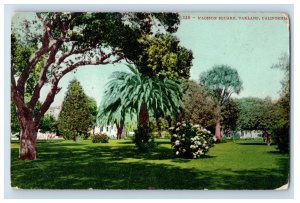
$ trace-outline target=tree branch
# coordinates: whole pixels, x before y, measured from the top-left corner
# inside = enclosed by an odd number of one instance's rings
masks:
[[[68,22],[62,22],[61,19],[59,19],[60,29],[61,34],[60,39],[59,39],[51,46],[50,53],[48,59],[44,65],[41,72],[40,76],[39,81],[36,85],[34,89],[33,94],[29,103],[28,104],[29,109],[34,109],[34,107],[36,104],[40,96],[40,91],[43,86],[44,86],[45,82],[46,82],[48,69],[51,64],[55,63],[55,57],[63,43],[66,37],[68,29],[69,29],[70,22],[73,20],[72,15],[71,18]],[[73,51],[74,47],[74,45],[72,48]]]
[[[73,45],[70,52],[63,53],[61,57],[58,59],[57,66],[61,64],[65,59],[72,55],[84,53],[84,52],[92,50],[90,49],[92,48],[88,48],[76,50],[74,52],[74,48],[75,44],[73,44]]]
[[[101,59],[98,60],[93,62],[94,61],[81,61],[74,64],[68,67],[61,72],[59,78],[60,79],[66,74],[74,70],[75,69],[80,66],[91,65],[105,65],[110,63],[113,64],[118,62],[124,58],[121,56],[112,61],[108,60],[112,55],[117,54],[118,51],[114,51],[114,52],[108,54],[104,54],[103,52],[99,55],[101,55]]]
[[[39,80],[34,89],[31,99],[28,104],[29,109],[33,110],[40,96],[40,91],[42,87],[43,87],[45,83],[47,78],[47,74],[49,66],[55,62],[55,56],[59,49],[63,43],[63,39],[62,39],[58,41],[57,41],[56,45],[51,49],[48,59],[42,68]],[[64,36],[63,37],[64,39]]]
[[[24,125],[24,119],[21,118],[26,118],[31,116],[30,112],[28,108],[26,108],[24,101],[24,97],[20,94],[17,88],[15,80],[13,73],[11,73],[11,98],[13,102],[17,108],[16,109],[17,113],[17,117],[19,121],[21,127],[25,126]]]
[[[36,51],[33,58],[29,61],[27,66],[25,67],[20,76],[17,83],[17,86],[20,91],[21,94],[24,94],[25,90],[25,84],[27,80],[29,77],[29,75],[32,71],[37,63],[41,58],[44,55],[49,52],[49,50],[55,45],[53,45],[50,47],[48,47],[50,40],[49,32],[45,31],[42,42],[42,46]]]
[[[40,124],[39,123],[41,119],[49,108],[52,103],[53,103],[55,96],[60,90],[58,87],[58,85],[59,79],[54,76],[52,79],[52,85],[51,89],[47,95],[46,99],[45,100],[41,106],[34,120],[36,126]]]

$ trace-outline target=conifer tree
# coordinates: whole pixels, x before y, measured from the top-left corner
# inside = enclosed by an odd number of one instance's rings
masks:
[[[89,98],[88,98],[79,82],[75,79],[70,82],[65,98],[62,105],[62,109],[59,115],[58,122],[58,128],[59,132],[63,135],[64,139],[71,139],[75,141],[79,136],[88,137],[89,130],[91,130],[93,126],[93,116],[90,110],[89,105]]]

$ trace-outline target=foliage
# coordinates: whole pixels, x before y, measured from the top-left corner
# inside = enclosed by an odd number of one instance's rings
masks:
[[[176,156],[186,158],[200,158],[202,154],[203,155],[208,152],[209,148],[213,147],[214,143],[216,139],[210,132],[203,128],[202,128],[198,125],[193,125],[189,123],[182,123],[178,122],[175,127],[170,128],[172,136],[171,138],[172,146],[176,155]]]
[[[274,124],[271,130],[272,132],[272,139],[277,146],[280,151],[283,152],[289,152],[290,148],[290,59],[288,55],[289,54],[283,53],[279,58],[278,62],[271,67],[277,69],[282,70],[284,74],[284,78],[281,83],[282,83],[281,96],[278,101],[275,105],[276,107]]]
[[[191,51],[179,45],[179,40],[175,37],[171,35],[168,34],[164,35],[157,35],[153,37],[146,35],[143,36],[138,40],[142,47],[143,47],[143,51],[139,55],[139,59],[134,61],[140,73],[150,76],[166,76],[170,78],[174,77],[188,79],[190,76],[190,70],[192,63],[193,56]]]
[[[89,130],[93,127],[93,123],[94,119],[91,111],[90,110],[90,102],[88,98],[84,92],[79,82],[75,79],[70,82],[62,105],[62,109],[59,115],[58,122],[58,129],[65,139],[71,139],[76,140],[76,137],[82,136],[86,139],[89,135]]]
[[[277,143],[277,148],[278,148],[280,152],[288,153],[290,150],[290,126],[288,121],[282,118],[279,118],[276,123],[272,128],[271,130],[272,134],[271,139],[272,137],[272,143],[273,141],[276,145]]]
[[[282,53],[278,59],[278,62],[272,65],[271,68],[274,69],[278,69],[284,72],[284,77],[282,81],[281,80],[282,87],[281,92],[281,96],[284,97],[284,95],[288,94],[287,97],[288,98],[289,98],[290,90],[290,58],[288,54],[286,53]]]
[[[42,133],[49,132],[54,132],[56,133],[58,131],[57,122],[54,116],[49,114],[45,114],[39,125],[39,128]]]
[[[103,99],[102,107],[99,116],[105,118],[105,114],[109,120],[114,120],[121,117],[118,115],[125,115],[127,114],[132,116],[137,115],[143,102],[145,103],[149,112],[153,114],[158,112],[162,115],[170,115],[177,111],[181,103],[183,92],[181,85],[178,81],[166,78],[162,79],[158,77],[153,77],[145,76],[138,72],[138,70],[129,65],[131,72],[114,72],[111,77],[111,80],[107,83]],[[118,114],[114,114],[115,112],[119,112]]]
[[[19,133],[20,131],[20,127],[19,122],[17,116],[16,108],[13,102],[11,102],[10,105],[10,116],[11,114],[10,120],[10,124],[11,132],[12,134]]]
[[[250,98],[246,98],[238,99],[236,100],[240,110],[239,117],[237,123],[237,128],[243,130],[264,130],[268,131],[271,129],[274,124],[274,113],[275,109],[274,105],[270,99],[264,99],[256,98],[248,97]]]
[[[93,120],[93,126],[92,126],[93,128],[96,127],[97,121],[96,123],[98,111],[97,104],[95,99],[91,97],[88,97],[87,101],[88,101],[89,112],[91,113]]]
[[[144,128],[138,127],[138,129],[134,131],[135,133],[133,138],[133,142],[135,143],[138,148],[139,151],[143,152],[147,151],[155,146],[153,137],[151,140],[151,135],[152,131],[150,127],[142,127]]]
[[[200,75],[200,84],[208,88],[211,92],[214,97],[218,102],[220,106],[223,106],[228,100],[233,93],[239,94],[242,89],[242,82],[238,74],[237,70],[230,67],[231,66],[223,65],[216,65],[212,67],[212,69]]]
[[[109,139],[110,138],[106,135],[108,134],[102,133],[97,133],[91,136],[93,144],[94,143],[108,143]]]
[[[30,58],[30,57],[34,52],[34,47],[31,46],[23,43],[22,42],[20,39],[18,39],[15,33],[12,33],[11,36],[11,64],[13,73],[19,75],[20,73],[26,66]]]
[[[237,127],[237,123],[239,116],[240,110],[238,105],[236,101],[232,99],[229,99],[224,105],[221,109],[222,124],[222,128],[225,133],[226,134],[230,134],[234,131],[235,131]]]
[[[184,120],[196,124],[200,124],[198,125],[203,126],[206,128],[212,129],[214,124],[215,124],[217,115],[217,106],[216,102],[212,99],[209,93],[202,87],[195,82],[190,80],[187,85],[187,89],[185,92],[183,99],[183,106]]]

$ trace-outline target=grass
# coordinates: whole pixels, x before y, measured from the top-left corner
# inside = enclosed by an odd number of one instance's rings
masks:
[[[251,140],[221,143],[210,149],[209,153],[201,159],[191,160],[175,158],[172,153],[169,140],[165,139],[158,139],[158,145],[153,151],[146,153],[136,153],[135,147],[130,140],[112,140],[107,144],[96,143],[91,143],[91,140],[86,140],[76,143],[72,141],[46,141],[37,143],[37,160],[33,161],[22,161],[18,160],[18,143],[11,143],[11,186],[26,189],[34,188],[39,189],[156,189],[274,189],[287,183],[289,171],[289,158],[288,154],[281,154],[276,151],[275,146],[267,146],[260,141]]]

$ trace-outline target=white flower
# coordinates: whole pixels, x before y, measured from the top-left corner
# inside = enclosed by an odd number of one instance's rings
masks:
[[[176,125],[180,125],[182,123],[178,122],[177,123]]]
[[[197,124],[192,127],[198,128],[201,126]]]
[[[176,127],[176,131],[179,131],[181,129],[177,128]]]
[[[185,137],[185,134],[183,134],[182,137]]]
[[[205,146],[205,149],[208,149],[208,146]]]
[[[177,139],[175,142],[175,145],[179,145],[180,143],[179,139],[178,141]]]
[[[181,125],[185,127],[187,125],[184,123]]]
[[[176,151],[176,155],[179,155],[179,151]]]
[[[175,127],[170,127],[169,130],[173,130],[174,128]]]
[[[215,141],[218,139],[214,136],[213,139]]]
[[[183,151],[184,154],[186,151],[186,149],[181,150]]]
[[[173,134],[173,137],[177,137],[177,134]]]
[[[193,149],[194,147],[194,145],[190,145],[190,148]]]

